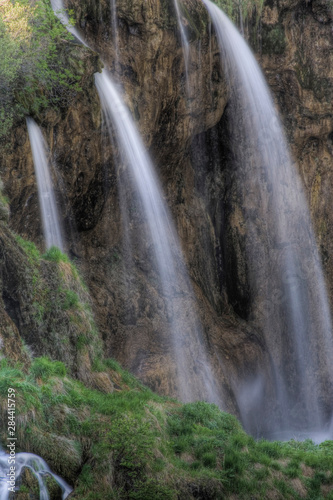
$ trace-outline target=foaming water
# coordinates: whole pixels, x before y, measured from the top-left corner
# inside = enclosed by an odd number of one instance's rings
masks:
[[[38,194],[41,213],[43,225],[43,229],[46,247],[56,246],[63,251],[64,248],[61,229],[57,207],[53,189],[52,178],[51,178],[49,162],[47,156],[47,147],[40,129],[32,118],[27,118],[26,120],[33,157],[34,165],[38,188]]]
[[[178,380],[179,396],[184,401],[192,401],[198,398],[199,393],[203,399],[218,402],[218,398],[215,392],[213,377],[203,341],[200,324],[195,312],[194,295],[185,268],[176,232],[166,205],[163,199],[161,188],[150,159],[145,149],[128,110],[121,99],[115,86],[107,73],[103,70],[103,74],[95,74],[95,81],[100,97],[105,118],[110,134],[114,130],[118,139],[124,163],[128,166],[131,174],[128,178],[137,193],[143,214],[147,231],[142,237],[150,249],[153,257],[150,264],[155,266],[160,284],[167,312],[170,333],[173,346],[173,354],[176,364]],[[176,309],[178,300],[177,296],[187,296],[193,308],[188,311],[188,320],[186,325],[178,320]],[[194,379],[190,376],[194,370],[201,374]]]
[[[234,391],[245,428],[254,435],[270,437],[273,432],[281,435],[287,431],[288,435],[312,436],[316,441],[333,437],[329,424],[333,407],[333,348],[331,318],[325,284],[307,205],[300,180],[291,160],[284,134],[265,80],[253,54],[240,34],[224,13],[209,0],[203,0],[211,17],[220,47],[222,65],[229,83],[230,95],[228,110],[228,121],[233,158],[232,162],[237,173],[237,187],[248,236],[246,247],[251,292],[254,298],[253,317],[262,330],[271,361],[270,389],[262,374]]]
[[[49,495],[46,483],[46,474],[51,475],[61,488],[62,492],[62,500],[66,499],[73,490],[64,480],[57,475],[53,473],[45,461],[37,455],[30,453],[17,453],[15,457],[15,477],[17,481],[24,467],[28,467],[38,481],[39,486],[40,500],[49,500]],[[8,500],[9,498],[10,491],[8,491],[8,480],[9,466],[8,461],[9,455],[0,448],[0,500]]]

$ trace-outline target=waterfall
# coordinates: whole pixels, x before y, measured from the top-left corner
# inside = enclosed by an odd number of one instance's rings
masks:
[[[111,20],[112,34],[115,52],[115,68],[118,69],[119,59],[119,53],[118,36],[117,15],[117,11],[116,0],[110,0]]]
[[[269,386],[263,373],[256,374],[253,380],[244,381],[243,387],[234,387],[244,427],[255,436],[291,438],[297,436],[310,437],[317,441],[333,436],[329,424],[332,417],[333,383],[333,345],[330,313],[325,284],[308,208],[300,180],[291,160],[284,134],[265,80],[251,51],[240,34],[224,13],[209,0],[204,0],[215,30],[220,49],[221,63],[227,78],[230,95],[227,116],[232,154],[229,161],[236,172],[237,190],[247,231],[246,254],[252,300],[252,320],[260,327],[271,361]]]
[[[188,74],[189,66],[189,43],[188,41],[186,32],[182,22],[180,10],[178,0],[174,0],[174,4],[179,30],[181,37],[182,48],[184,60],[185,67],[185,71],[186,85],[187,92],[189,95],[189,78]]]
[[[140,234],[141,242],[145,246],[144,238],[148,240],[150,263],[157,273],[158,279],[165,305],[168,327],[171,338],[173,361],[175,365],[178,396],[184,401],[191,401],[199,399],[220,403],[221,390],[217,389],[212,372],[199,320],[195,312],[196,302],[183,260],[177,235],[165,202],[154,168],[128,110],[110,77],[104,69],[102,74],[96,73],[95,80],[107,126],[112,140],[112,131],[115,130],[124,161],[132,173],[129,178],[137,195],[148,229],[147,234]],[[57,8],[64,8],[58,0]],[[123,212],[125,203],[121,201]],[[186,301],[187,307],[183,307]],[[193,377],[194,372],[197,376]]]
[[[62,492],[62,500],[66,499],[73,489],[60,477],[53,473],[45,461],[37,455],[30,453],[17,453],[15,456],[15,477],[17,481],[24,467],[28,467],[38,481],[39,487],[40,500],[49,500],[49,496],[45,479],[45,474],[51,475],[61,488]],[[10,466],[8,462],[9,456],[5,451],[0,448],[0,496],[1,500],[9,500],[8,482],[9,478],[8,474]]]
[[[183,401],[191,401],[199,397],[217,403],[219,399],[214,388],[214,381],[202,336],[200,324],[195,312],[195,299],[183,261],[177,235],[166,205],[163,199],[161,188],[150,159],[147,153],[129,112],[122,100],[110,78],[104,69],[102,74],[95,74],[95,81],[100,97],[105,120],[110,134],[115,130],[123,160],[130,170],[129,181],[133,183],[133,187],[137,194],[147,228],[146,234],[140,234],[147,241],[146,245],[151,249],[151,265],[155,266],[166,307],[173,350],[173,355],[176,365],[179,388],[179,395]],[[185,325],[183,313],[181,320],[179,309],[183,307],[180,297],[185,295],[191,306],[188,312],[188,317]],[[190,375],[195,372],[200,373],[199,377],[194,380]]]
[[[56,16],[60,21],[73,36],[80,42],[84,45],[87,46],[83,37],[79,30],[73,26],[72,25],[63,4],[63,0],[50,0],[51,4],[51,6]]]
[[[32,152],[34,165],[38,188],[39,203],[41,212],[45,242],[47,247],[56,246],[63,251],[64,249],[57,207],[53,189],[49,163],[47,156],[47,147],[40,129],[31,117],[26,119]]]

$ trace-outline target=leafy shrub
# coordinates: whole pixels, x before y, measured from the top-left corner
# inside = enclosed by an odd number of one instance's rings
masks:
[[[45,0],[37,0],[31,3],[26,0],[2,0],[0,6],[0,138],[6,134],[13,123],[15,117],[19,118],[29,114],[35,114],[50,104],[57,106],[68,105],[80,89],[78,82],[81,77],[73,73],[64,62],[64,41],[73,38],[55,16],[49,3]]]

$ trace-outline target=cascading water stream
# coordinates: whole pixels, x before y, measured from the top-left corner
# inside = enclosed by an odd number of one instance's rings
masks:
[[[119,61],[119,51],[118,36],[117,15],[117,9],[116,0],[110,0],[111,20],[112,33],[115,52],[115,68],[117,69]]]
[[[52,180],[50,172],[49,162],[47,158],[47,147],[39,127],[32,118],[26,118],[27,125],[32,152],[38,188],[38,194],[43,226],[46,247],[56,246],[63,251],[64,247],[62,238],[62,234],[56,202],[54,194]]]
[[[101,101],[106,123],[110,133],[115,130],[122,152],[123,158],[131,173],[129,178],[138,194],[139,201],[142,208],[148,229],[146,236],[153,253],[156,268],[167,310],[173,347],[173,356],[176,361],[179,389],[179,395],[183,401],[196,400],[200,394],[203,399],[215,402],[219,401],[214,385],[213,377],[208,359],[206,355],[199,322],[194,311],[191,311],[191,319],[187,325],[179,324],[175,310],[175,303],[179,294],[187,295],[194,309],[194,297],[182,258],[179,242],[169,214],[161,193],[161,189],[150,159],[145,149],[128,110],[124,104],[110,78],[104,70],[102,74],[95,74],[95,80]],[[194,380],[190,376],[196,366],[200,376]]]
[[[173,357],[176,367],[177,391],[180,398],[184,401],[192,401],[198,399],[203,399],[220,404],[220,392],[216,387],[201,330],[201,326],[195,312],[195,297],[188,278],[175,229],[163,198],[161,189],[152,164],[128,110],[123,102],[110,77],[104,69],[102,74],[96,73],[95,80],[100,97],[103,111],[112,141],[112,130],[115,130],[118,141],[121,147],[123,158],[131,173],[130,177],[142,208],[148,230],[146,235],[152,248],[153,259],[158,276],[167,312],[169,330],[173,347]],[[183,308],[178,298],[185,295],[191,306],[185,313],[187,325],[184,324],[184,311],[178,312]],[[64,9],[61,0],[57,0],[57,8]],[[193,372],[199,374],[196,378],[192,377]],[[177,319],[182,314],[183,322]]]
[[[182,46],[185,68],[186,88],[188,95],[189,93],[189,58],[190,54],[189,49],[189,44],[186,32],[184,27],[183,24],[179,5],[178,0],[173,0],[179,29],[181,37]]]
[[[49,496],[45,478],[46,480],[46,475],[52,476],[62,490],[62,500],[66,499],[73,489],[60,477],[53,473],[45,461],[37,455],[30,453],[17,453],[15,456],[15,478],[18,479],[24,467],[26,467],[30,469],[32,473],[38,481],[39,487],[40,500],[49,500]],[[9,470],[10,465],[8,464],[9,454],[0,448],[0,500],[8,500],[10,492],[7,488],[12,486],[8,481],[10,481]]]
[[[259,374],[253,382],[244,383],[244,388],[234,388],[242,419],[246,429],[256,435],[277,438],[310,437],[317,441],[333,437],[329,424],[332,417],[333,385],[333,346],[331,320],[325,284],[307,205],[299,177],[292,163],[282,128],[266,83],[253,54],[240,34],[224,13],[209,0],[203,0],[212,20],[220,48],[222,65],[229,84],[228,123],[232,153],[232,165],[237,172],[237,187],[249,237],[246,246],[251,290],[254,296],[253,317],[261,327],[271,360],[271,385],[268,390],[263,375]]]
[[[72,25],[70,21],[69,17],[64,7],[63,2],[62,0],[50,0],[52,8],[56,16],[60,21],[75,38],[80,41],[83,45],[87,46],[87,45],[84,39],[78,29],[73,26]]]

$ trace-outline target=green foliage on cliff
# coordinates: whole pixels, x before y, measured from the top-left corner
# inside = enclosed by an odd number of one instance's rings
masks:
[[[303,443],[292,441],[286,443],[261,441],[257,442],[243,431],[235,417],[220,411],[216,406],[201,402],[185,404],[157,396],[124,371],[112,360],[101,361],[100,367],[118,389],[107,394],[89,388],[67,376],[64,364],[40,358],[34,361],[28,375],[2,361],[0,367],[1,435],[6,438],[6,400],[8,386],[15,387],[17,396],[17,432],[19,448],[33,451],[47,460],[52,468],[75,486],[73,497],[82,500],[128,499],[145,500],[169,500],[197,498],[213,499],[232,498],[258,500],[268,498],[321,500],[333,498],[333,442],[328,441],[318,446],[309,441]]]
[[[35,245],[19,236],[15,236],[21,252],[25,257],[25,274],[24,279],[28,288],[23,292],[26,298],[25,317],[25,328],[21,329],[20,334],[29,345],[40,354],[46,354],[65,363],[68,370],[72,374],[83,367],[85,371],[89,371],[89,365],[102,356],[102,343],[92,313],[89,294],[77,268],[58,248],[52,247],[41,255]]]
[[[0,121],[0,137],[7,133],[14,119],[29,114],[35,114],[48,105],[67,105],[80,89],[79,82],[80,77],[72,71],[64,63],[68,43],[71,38],[67,31],[56,18],[49,3],[45,0],[41,0],[31,3],[27,0],[1,0],[0,5]]]
[[[255,14],[256,18],[259,18],[263,8],[264,0],[213,0],[228,16],[243,32],[243,24],[245,20]]]

